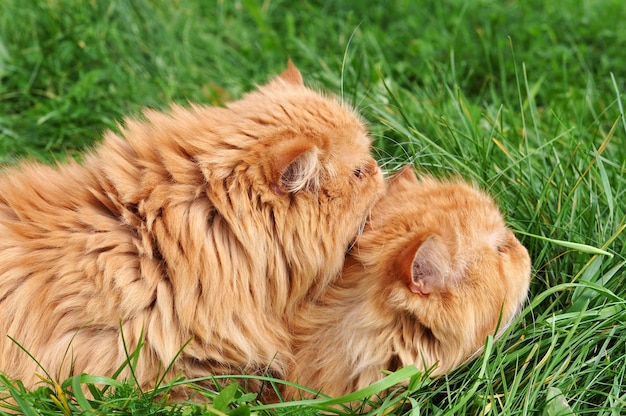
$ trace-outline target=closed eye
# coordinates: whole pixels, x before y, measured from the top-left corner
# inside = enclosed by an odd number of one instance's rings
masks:
[[[377,173],[379,168],[376,162],[372,159],[371,161],[367,162],[363,162],[363,164],[353,170],[353,174],[356,178],[361,179],[371,176]]]
[[[511,232],[507,230],[506,237],[498,242],[499,243],[496,248],[499,253],[507,253],[511,251],[516,245],[516,240],[512,233]]]
[[[510,245],[508,244],[502,244],[497,247],[497,251],[500,253],[505,253],[509,251],[510,247]]]

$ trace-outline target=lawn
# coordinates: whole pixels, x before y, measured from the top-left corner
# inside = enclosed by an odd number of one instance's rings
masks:
[[[0,0],[0,164],[10,164],[27,157],[49,162],[78,157],[125,115],[138,114],[143,106],[164,109],[172,102],[199,102],[219,105],[239,96],[283,69],[290,56],[309,84],[342,96],[368,120],[375,142],[377,159],[388,169],[412,162],[421,171],[441,176],[456,173],[483,186],[498,200],[509,224],[532,255],[533,277],[527,307],[499,341],[487,340],[484,354],[443,378],[430,379],[408,368],[364,392],[374,394],[410,376],[409,386],[396,388],[361,411],[373,414],[449,415],[578,414],[620,415],[626,407],[626,161],[626,8],[621,0],[502,1],[486,0],[324,1],[78,0]],[[213,410],[213,414],[316,414],[321,408],[348,415],[356,411],[330,405],[349,402],[354,397],[283,404],[270,410],[246,393],[226,385],[210,404],[169,403],[158,392],[140,392],[130,383],[91,375],[68,380],[63,386],[26,391],[16,382],[0,376],[0,412],[11,410],[4,398],[11,394],[25,414],[116,413],[194,415]],[[95,400],[70,393],[71,387],[83,383],[91,387]]]

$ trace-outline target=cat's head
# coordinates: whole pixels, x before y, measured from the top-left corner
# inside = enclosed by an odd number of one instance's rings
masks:
[[[326,276],[330,267],[335,273],[340,269],[347,247],[354,239],[375,201],[381,196],[384,188],[381,171],[370,153],[371,140],[364,122],[353,110],[335,98],[326,96],[305,86],[297,68],[291,62],[284,72],[256,90],[231,103],[222,111],[227,147],[224,151],[231,159],[216,161],[214,153],[207,156],[213,168],[205,174],[210,178],[216,175],[226,183],[233,207],[240,218],[250,211],[271,210],[273,230],[285,249],[283,253],[291,264],[308,273],[317,273],[324,268]]]
[[[369,271],[378,276],[376,285],[385,307],[403,320],[405,333],[396,340],[396,354],[403,365],[413,364],[430,366],[440,361],[432,374],[441,374],[459,365],[482,347],[487,335],[502,331],[518,312],[527,296],[531,267],[528,252],[506,226],[502,216],[492,199],[486,194],[475,187],[459,180],[440,181],[429,177],[416,178],[412,169],[405,167],[389,181],[387,193],[374,208],[371,221],[352,254]]]
[[[263,176],[276,196],[294,195],[299,191],[320,191],[334,199],[343,194],[351,194],[349,187],[360,194],[363,186],[371,185],[378,193],[382,191],[382,176],[377,164],[370,154],[371,140],[364,122],[357,113],[334,97],[328,97],[305,86],[299,71],[290,61],[287,69],[267,84],[259,87],[258,91],[248,94],[242,99],[229,105],[229,109],[241,117],[240,124],[242,131],[256,137],[250,148],[262,170]],[[365,195],[365,199],[374,200],[372,195]]]

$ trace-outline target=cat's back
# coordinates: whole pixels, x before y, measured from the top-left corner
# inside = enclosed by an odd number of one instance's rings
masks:
[[[103,270],[119,266],[119,260],[113,259],[115,253],[135,253],[132,234],[121,224],[113,206],[107,204],[94,174],[74,161],[57,167],[34,162],[29,162],[6,168],[0,174],[0,269],[0,325],[9,325],[17,315],[24,315],[24,322],[32,320],[25,318],[29,312],[33,312],[33,322],[38,321],[37,312],[40,308],[51,308],[51,302],[60,302],[65,296],[76,296],[73,301],[78,302],[80,296],[97,298],[99,281]]]
[[[85,184],[91,179],[81,166],[76,163],[71,163],[59,166],[53,166],[30,161],[6,167],[0,171],[0,204],[4,207],[12,207],[16,212],[40,211],[57,206],[69,205],[73,199],[84,197]]]
[[[34,242],[40,238],[50,237],[52,232],[77,231],[82,228],[96,229],[104,223],[110,224],[105,229],[116,223],[115,213],[111,212],[111,208],[104,205],[97,196],[102,193],[95,175],[87,169],[75,162],[54,166],[33,162],[27,162],[0,170],[0,227],[3,231],[0,247],[4,247],[17,244],[16,239],[24,239],[23,243]]]

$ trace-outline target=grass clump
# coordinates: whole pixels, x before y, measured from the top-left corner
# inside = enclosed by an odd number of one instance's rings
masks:
[[[215,391],[202,391],[209,403],[199,404],[167,401],[167,385],[146,393],[128,381],[83,375],[29,392],[16,381],[0,377],[0,408],[31,414],[128,413],[205,414],[317,414],[322,411],[338,414],[485,415],[541,414],[546,416],[580,414],[618,415],[626,405],[626,246],[626,123],[624,108],[626,55],[624,51],[626,10],[620,0],[566,0],[556,3],[477,0],[360,2],[302,1],[161,1],[111,2],[4,0],[0,17],[0,162],[11,163],[26,156],[52,161],[78,155],[125,114],[136,114],[142,106],[164,108],[171,102],[195,101],[220,105],[281,70],[290,56],[309,80],[323,88],[338,92],[370,121],[379,160],[390,169],[407,162],[438,176],[459,174],[480,184],[495,196],[533,260],[534,277],[527,307],[499,341],[487,340],[483,355],[444,377],[432,379],[411,369],[355,396],[286,403],[272,407],[262,405],[244,391],[225,382]],[[408,385],[378,396],[399,378],[409,379]],[[368,407],[353,403],[360,396],[368,396]]]

